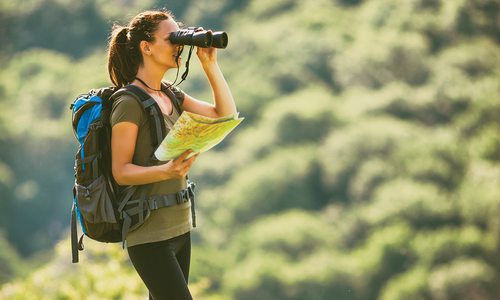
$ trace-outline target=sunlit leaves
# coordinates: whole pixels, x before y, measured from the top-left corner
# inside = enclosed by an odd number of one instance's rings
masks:
[[[221,25],[231,35],[228,49],[219,51],[219,60],[245,121],[223,144],[199,157],[190,177],[199,183],[197,198],[199,228],[194,231],[193,265],[190,286],[199,299],[343,299],[352,300],[397,299],[494,299],[498,295],[500,228],[500,145],[500,61],[496,13],[498,6],[494,0],[330,1],[263,0],[234,2],[191,1],[173,6],[184,14],[182,21]],[[104,49],[79,60],[58,52],[36,50],[16,53],[0,73],[0,136],[0,194],[17,206],[2,218],[13,232],[31,232],[38,247],[48,244],[46,225],[54,212],[59,218],[71,199],[63,187],[71,178],[71,165],[66,172],[62,158],[71,147],[72,138],[65,108],[74,96],[89,89],[107,85]],[[107,299],[144,296],[144,288],[126,261],[126,254],[115,247],[102,248],[92,243],[87,246],[88,255],[77,269],[69,268],[68,245],[61,246],[52,260],[29,276],[4,287],[0,292],[15,299],[32,299],[41,294],[51,299]],[[181,87],[194,96],[210,101],[211,90],[193,55],[192,73]],[[122,12],[150,2],[127,1],[130,6],[110,11],[119,1],[97,1],[104,15],[122,17]],[[26,217],[41,226],[35,230],[25,224]],[[24,235],[16,235],[10,239],[20,245]],[[71,2],[60,0],[62,6]]]

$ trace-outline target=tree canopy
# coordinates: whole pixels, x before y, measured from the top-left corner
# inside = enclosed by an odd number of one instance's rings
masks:
[[[69,105],[78,94],[109,84],[105,66],[107,37],[114,21],[123,22],[142,9],[168,6],[183,23],[221,30],[229,33],[229,47],[218,52],[219,60],[245,121],[220,145],[199,157],[190,176],[198,183],[197,196],[198,228],[194,230],[190,286],[196,299],[343,299],[347,300],[394,299],[496,299],[500,292],[500,222],[500,29],[498,25],[499,2],[494,0],[372,0],[178,1],[103,1],[33,0],[14,5],[10,1],[0,0],[1,37],[0,73],[0,299],[142,299],[147,292],[119,245],[104,245],[88,240],[80,265],[71,265],[68,229],[76,143],[71,131]],[[194,57],[189,77],[180,87],[188,93],[210,102],[211,93],[202,71]]]

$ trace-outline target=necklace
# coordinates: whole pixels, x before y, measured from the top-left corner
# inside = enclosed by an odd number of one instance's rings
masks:
[[[158,92],[160,92],[163,90],[161,89],[154,89],[147,85],[144,81],[137,77],[134,78],[136,79],[146,86],[148,89]]]

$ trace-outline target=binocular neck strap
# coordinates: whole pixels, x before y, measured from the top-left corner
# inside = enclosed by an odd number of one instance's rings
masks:
[[[181,80],[180,82],[176,84],[178,77],[180,67],[178,62],[178,58],[181,54],[183,50],[179,49],[177,54],[176,57],[177,70],[175,79],[174,81],[170,86],[176,85],[177,86],[181,84],[187,77],[189,72],[189,64],[192,53],[194,46],[190,46],[190,48],[187,60],[185,64],[186,71],[185,69],[184,73],[181,76]]]
[[[181,80],[180,82],[175,85],[177,85],[181,84],[187,77],[189,72],[189,64],[190,60],[194,47],[195,46],[190,46],[189,52],[187,60],[185,64],[185,70],[183,74],[181,76]]]

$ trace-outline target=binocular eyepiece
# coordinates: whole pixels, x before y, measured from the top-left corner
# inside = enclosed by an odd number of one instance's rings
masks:
[[[228,37],[225,31],[221,31],[213,32],[205,30],[201,27],[188,27],[188,28],[179,30],[175,32],[171,33],[170,38],[171,43],[175,44],[184,45],[189,45],[198,47],[203,48],[208,48],[212,47],[219,48],[223,49],[227,47],[228,41]]]

